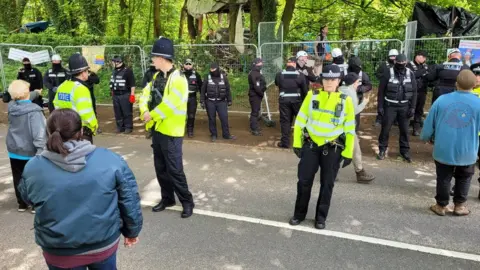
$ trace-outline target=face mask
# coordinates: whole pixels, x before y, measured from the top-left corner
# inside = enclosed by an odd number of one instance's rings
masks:
[[[344,63],[344,59],[343,56],[338,56],[340,57],[333,58],[333,63],[339,65],[337,64],[342,64]]]
[[[388,59],[388,63],[391,64],[395,63],[394,62],[394,60],[390,59]]]
[[[151,71],[156,71],[156,70],[155,66],[151,66],[149,67]]]
[[[220,73],[219,69],[214,70],[216,71],[210,72],[210,74],[214,77],[220,77]]]
[[[52,63],[52,68],[55,70],[57,70],[61,68],[61,64],[59,63]]]
[[[361,70],[361,67],[356,65],[352,65],[350,66],[349,67],[349,71],[359,74]]]
[[[24,64],[24,68],[27,70],[31,70],[32,69],[32,65],[30,64]]]
[[[399,71],[404,71],[406,68],[406,64],[395,63],[395,69]]]

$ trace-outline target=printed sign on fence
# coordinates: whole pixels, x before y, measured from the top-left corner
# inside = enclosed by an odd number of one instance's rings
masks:
[[[470,66],[471,64],[480,62],[480,41],[468,40],[461,40],[460,43],[459,48],[462,54],[462,60],[466,65]]]
[[[89,46],[87,47],[82,47],[82,54],[86,59],[88,63],[91,70],[91,71],[96,72],[105,64],[105,60],[104,56],[105,48],[104,46]]]
[[[50,54],[48,50],[44,50],[36,52],[31,52],[20,50],[21,49],[10,48],[8,56],[8,60],[9,59],[21,62],[24,58],[28,58],[33,66],[34,65],[35,65],[51,61],[50,56]]]

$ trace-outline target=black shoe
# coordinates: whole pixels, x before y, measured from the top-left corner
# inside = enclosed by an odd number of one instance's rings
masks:
[[[404,160],[405,161],[408,163],[411,163],[412,161],[409,153],[401,153],[400,155]]]
[[[235,140],[236,138],[236,136],[232,135],[230,135],[226,137],[223,137],[223,139],[228,140]]]
[[[211,136],[211,142],[216,142],[217,138],[216,136]]]
[[[414,130],[412,134],[414,136],[419,136],[420,134],[420,132],[416,130]]]
[[[260,131],[256,130],[255,131],[251,131],[251,134],[254,136],[262,136],[262,133]]]
[[[380,150],[378,154],[377,155],[377,159],[380,160],[384,160],[385,158],[385,150]]]
[[[288,149],[289,147],[285,145],[280,142],[278,144],[277,142],[277,147],[281,148]]]
[[[325,223],[319,222],[315,222],[315,228],[317,229],[321,229],[319,230],[325,229],[326,226]]]
[[[24,204],[19,204],[17,211],[20,212],[24,212],[28,209],[28,205]]]
[[[134,131],[131,129],[126,129],[124,133],[125,134],[130,134]]]
[[[157,204],[157,205],[152,208],[152,211],[155,212],[159,212],[164,211],[167,207],[171,207],[175,205],[175,202],[171,203],[166,202],[162,200]]]
[[[116,133],[118,134],[123,133],[126,131],[124,130],[117,130]]]
[[[290,225],[295,226],[300,224],[304,219],[299,219],[295,217],[292,217],[289,222]]]
[[[188,132],[188,138],[193,138],[194,137],[193,132]]]
[[[187,218],[191,216],[192,216],[193,212],[194,204],[192,203],[191,205],[187,205],[183,206],[183,210],[181,214],[181,218]]]

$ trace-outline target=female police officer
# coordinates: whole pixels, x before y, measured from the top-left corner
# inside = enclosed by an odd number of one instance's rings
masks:
[[[320,175],[321,187],[316,209],[315,224],[316,229],[324,229],[329,209],[335,179],[343,159],[343,167],[348,166],[351,162],[353,154],[355,130],[355,121],[354,106],[351,97],[336,91],[340,83],[341,71],[337,64],[324,67],[322,75],[323,89],[310,91],[303,102],[295,122],[294,133],[294,151],[299,158],[298,171],[297,196],[294,215],[289,222],[292,225],[298,225],[306,218],[314,177],[320,166]]]

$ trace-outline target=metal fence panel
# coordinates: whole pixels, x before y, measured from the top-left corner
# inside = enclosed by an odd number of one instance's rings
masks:
[[[375,72],[379,65],[388,58],[388,51],[391,49],[402,49],[402,41],[395,39],[387,40],[370,40],[348,41],[328,41],[319,43],[328,43],[331,48],[341,48],[346,62],[352,56],[359,56],[363,63],[362,70],[368,74],[374,86],[378,86],[378,81],[375,76]],[[274,112],[278,112],[278,89],[272,85],[274,81],[276,73],[281,71],[284,68],[286,61],[289,57],[296,56],[296,53],[301,50],[306,50],[316,44],[315,40],[310,42],[294,42],[272,43],[264,43],[260,48],[261,56],[264,61],[263,73],[269,86],[268,95],[270,110]],[[327,60],[322,62],[320,59],[311,55],[308,65],[313,66],[316,61],[320,61],[320,66],[317,70],[319,74],[321,71],[321,66],[328,64]]]
[[[123,57],[125,64],[133,70],[135,77],[135,81],[137,88],[142,89],[142,81],[146,70],[144,53],[142,48],[137,45],[114,45],[88,46],[78,45],[76,46],[59,46],[55,47],[54,51],[61,56],[64,61],[68,61],[68,58],[73,54],[78,52],[81,53],[83,48],[93,48],[104,47],[104,65],[97,73],[100,79],[100,84],[94,88],[97,99],[110,99],[110,91],[109,87],[110,77],[114,68],[111,64],[111,60],[114,56],[119,55]]]
[[[49,52],[50,58],[53,54],[54,49],[50,46],[40,45],[18,44],[12,44],[0,43],[0,62],[1,68],[0,73],[1,85],[5,91],[11,82],[17,78],[18,73],[19,69],[23,67],[22,63],[23,62],[9,59],[8,58],[10,48],[13,48],[29,52],[36,52],[46,50]],[[33,66],[37,68],[44,74],[46,70],[50,67],[50,63],[48,62]]]
[[[413,57],[415,47],[415,43],[413,39],[417,38],[416,37],[417,31],[417,21],[407,22],[405,33],[405,39],[403,52],[407,57],[407,59],[411,59],[411,57]]]

